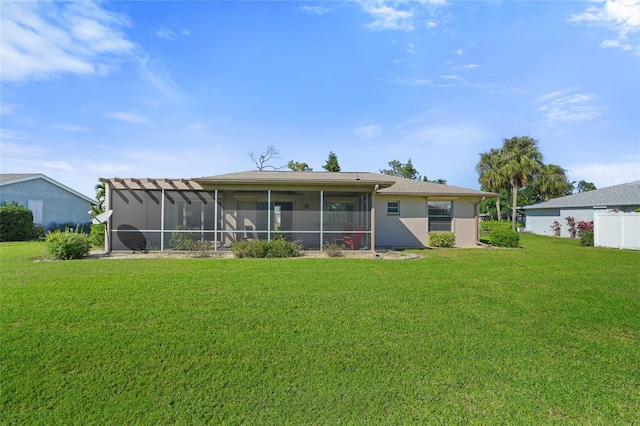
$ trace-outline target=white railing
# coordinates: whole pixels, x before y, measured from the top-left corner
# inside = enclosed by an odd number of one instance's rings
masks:
[[[640,213],[630,213],[598,212],[596,211],[594,215],[594,245],[600,247],[605,247],[640,250]]]

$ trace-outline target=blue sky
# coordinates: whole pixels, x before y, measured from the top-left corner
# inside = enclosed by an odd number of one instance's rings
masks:
[[[1,2],[0,76],[1,80],[0,168],[3,173],[43,173],[91,197],[99,177],[195,177],[255,169],[248,152],[260,153],[270,145],[278,148],[281,158],[270,163],[282,167],[290,160],[307,163],[320,172],[330,151],[336,152],[343,171],[380,171],[392,160],[411,161],[417,170],[431,179],[443,178],[453,185],[479,189],[475,167],[480,153],[501,145],[503,138],[528,135],[538,139],[545,161],[567,168],[571,180],[586,180],[603,187],[640,179],[640,0],[578,1],[433,1],[230,2],[210,1],[173,2],[127,1],[89,3]]]

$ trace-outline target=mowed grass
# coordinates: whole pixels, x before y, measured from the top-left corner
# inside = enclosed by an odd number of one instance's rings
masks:
[[[640,252],[580,247],[578,241],[522,234],[522,249],[451,249],[423,251],[427,258],[407,261],[356,259],[116,259],[68,261],[34,261],[44,256],[39,243],[0,243],[1,393],[3,424],[55,425],[90,424],[528,424],[591,425],[636,424],[640,423]]]

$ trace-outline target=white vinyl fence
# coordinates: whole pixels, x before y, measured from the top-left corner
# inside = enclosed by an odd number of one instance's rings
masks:
[[[594,216],[594,246],[615,248],[640,250],[640,213],[630,213],[596,212]]]

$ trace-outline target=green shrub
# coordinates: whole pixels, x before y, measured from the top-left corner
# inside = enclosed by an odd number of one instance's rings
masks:
[[[101,248],[105,246],[105,224],[95,224],[91,225],[90,240],[93,247],[99,247]]]
[[[511,247],[515,248],[519,247],[520,237],[518,233],[510,229],[495,229],[490,235],[489,239],[491,245],[499,247]]]
[[[277,239],[268,242],[263,240],[239,241],[234,243],[231,248],[235,257],[242,258],[274,258],[295,257],[299,256],[300,247],[297,243],[288,241],[281,239]]]
[[[33,214],[28,208],[12,201],[8,201],[0,205],[0,241],[22,241],[27,239],[33,235]]]
[[[582,246],[593,247],[594,245],[594,233],[593,229],[584,229],[586,230],[581,230],[579,234],[580,242]]]
[[[62,260],[75,259],[79,259],[87,255],[91,248],[91,242],[89,236],[77,228],[73,230],[68,229],[64,231],[56,230],[52,232],[48,232],[45,238],[45,245],[48,253],[57,258]]]
[[[455,247],[455,237],[454,233],[435,233],[429,235],[429,246],[433,247],[446,248],[450,248]]]
[[[41,239],[45,237],[47,231],[46,230],[43,226],[39,225],[33,227],[32,236],[33,238],[37,239]]]
[[[492,234],[490,233],[497,229],[511,230],[511,222],[505,221],[489,220],[491,221],[484,221],[480,223],[480,229],[481,235],[486,236]]]
[[[329,257],[342,257],[343,255],[343,246],[339,244],[331,243],[327,243],[323,245],[323,252]]]
[[[169,245],[175,250],[183,250],[190,251],[194,250],[197,237],[197,233],[187,232],[173,232],[171,237],[169,241]],[[178,231],[185,229],[179,225],[174,230]],[[198,230],[200,228],[194,228],[194,230]]]
[[[48,225],[47,231],[51,232],[56,231],[62,231],[71,230],[81,232],[89,235],[91,230],[91,223],[77,224],[71,221],[66,222],[62,223],[53,222]]]
[[[207,258],[211,256],[211,251],[212,247],[210,241],[197,241],[193,243],[193,247],[189,250],[192,257],[197,258]]]

